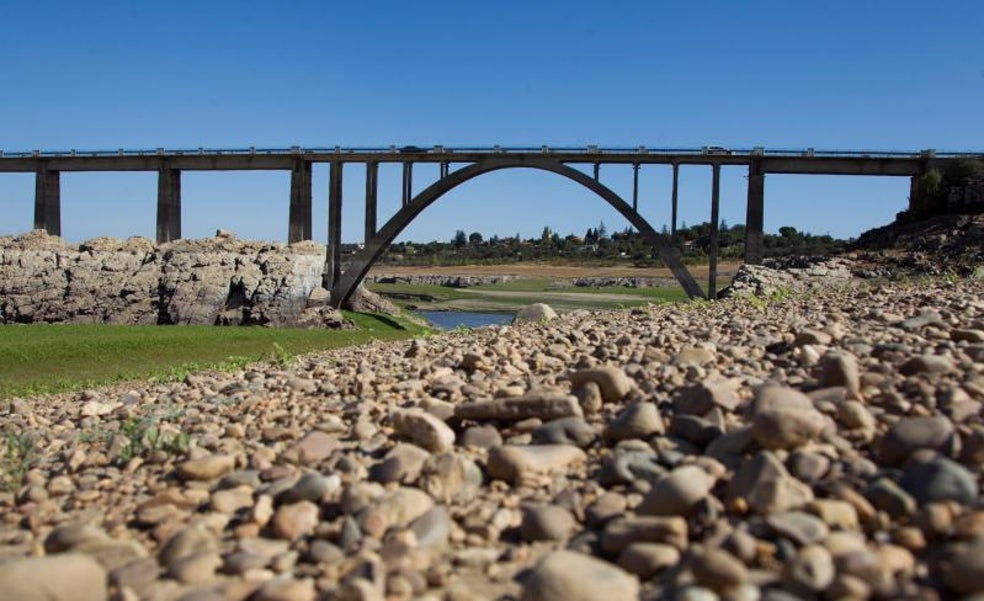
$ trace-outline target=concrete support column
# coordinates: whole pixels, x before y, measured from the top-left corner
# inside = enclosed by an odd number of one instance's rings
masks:
[[[712,300],[717,298],[716,282],[717,274],[717,264],[719,245],[719,196],[720,164],[716,163],[712,167],[712,187],[709,262],[708,291],[708,298]]]
[[[637,163],[633,165],[633,189],[632,206],[634,211],[638,211],[638,200],[639,178],[639,173],[640,165]]]
[[[912,176],[910,179],[910,187],[908,209],[911,216],[918,218],[924,213],[920,191],[919,181],[922,176]]]
[[[341,275],[341,247],[342,211],[342,162],[335,161],[330,164],[328,225],[328,246],[323,286],[330,290],[338,282]]]
[[[762,167],[760,161],[753,161],[749,166],[744,253],[744,263],[758,265],[762,263],[764,255],[764,240],[763,236],[764,220],[764,189],[765,177],[762,171]]]
[[[288,238],[288,244],[312,239],[312,163],[298,158],[291,172]]]
[[[402,197],[402,206],[405,206],[409,204],[413,196],[412,189],[412,178],[413,164],[409,162],[405,162],[403,165],[403,174]]]
[[[375,236],[377,229],[378,166],[377,162],[371,161],[366,163],[365,226],[364,242],[368,244],[371,239]]]
[[[157,242],[160,244],[176,240],[181,238],[181,171],[165,167],[159,170],[157,213]]]
[[[677,239],[678,202],[678,186],[679,164],[673,162],[672,167],[672,184],[671,207],[671,240],[675,243]]]
[[[56,171],[50,171],[43,167],[36,172],[35,206],[34,217],[34,229],[44,229],[48,234],[61,236],[60,219],[60,173]]]

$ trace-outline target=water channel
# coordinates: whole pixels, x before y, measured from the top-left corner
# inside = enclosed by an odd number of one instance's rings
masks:
[[[416,312],[442,330],[450,330],[460,326],[475,328],[484,326],[508,324],[512,321],[514,313],[506,313],[475,312],[467,311],[429,311],[423,310]]]

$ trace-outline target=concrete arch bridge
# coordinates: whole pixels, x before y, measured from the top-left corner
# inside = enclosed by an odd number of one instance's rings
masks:
[[[77,151],[0,152],[0,172],[32,172],[36,175],[34,226],[60,236],[60,173],[78,171],[158,171],[157,240],[162,243],[181,237],[181,172],[187,170],[286,170],[291,172],[288,242],[311,239],[311,174],[314,163],[329,163],[328,244],[323,285],[332,291],[331,304],[337,307],[346,302],[387,247],[425,209],[462,183],[494,171],[522,168],[552,172],[591,190],[620,213],[644,236],[690,297],[716,297],[720,170],[722,166],[747,166],[748,174],[744,260],[748,263],[761,263],[763,251],[764,184],[767,173],[800,174],[910,176],[910,199],[918,198],[918,177],[932,168],[945,168],[949,162],[970,157],[981,158],[982,152],[868,151],[767,150],[761,147],[739,150],[710,146],[699,148],[548,148],[499,148],[392,147],[386,148],[346,148],[232,149]],[[667,164],[673,169],[671,231],[676,232],[679,165],[702,165],[711,167],[712,183],[710,225],[709,275],[706,294],[684,265],[669,237],[659,234],[638,211],[640,165]],[[341,254],[343,166],[354,163],[366,166],[364,244],[343,271]],[[402,164],[402,202],[398,211],[377,228],[378,170],[381,163]],[[601,183],[600,168],[612,164],[633,165],[633,186],[631,202]],[[439,178],[414,196],[413,192],[413,166],[418,163],[440,164]],[[591,175],[575,165],[592,167]]]

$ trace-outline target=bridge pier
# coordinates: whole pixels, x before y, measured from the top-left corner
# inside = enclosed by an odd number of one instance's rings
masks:
[[[671,241],[675,244],[677,240],[678,200],[678,188],[679,164],[675,162],[672,165],[672,183],[671,206]]]
[[[764,241],[763,237],[764,219],[764,188],[765,178],[760,161],[753,161],[749,166],[744,253],[744,263],[758,265],[762,263],[764,255]]]
[[[181,238],[181,171],[166,166],[159,170],[158,187],[157,218],[157,243],[161,244]]]
[[[288,244],[312,239],[312,163],[298,158],[291,172],[290,203],[289,211]]]
[[[60,219],[60,171],[50,171],[43,167],[36,172],[34,229],[44,229],[49,235],[61,236]]]
[[[323,287],[330,290],[339,281],[341,273],[341,240],[342,218],[342,173],[343,163],[334,160],[330,165],[328,221],[328,244],[325,271],[323,278]]]
[[[717,298],[716,289],[717,265],[719,246],[719,210],[720,164],[715,162],[712,166],[712,194],[711,203],[709,264],[708,287],[707,299],[713,300]]]
[[[366,163],[365,227],[364,240],[366,244],[375,236],[377,229],[378,165],[379,166],[378,162],[372,161]]]
[[[403,166],[402,203],[402,207],[409,204],[413,196],[412,189],[412,178],[413,164],[410,162],[404,162]]]

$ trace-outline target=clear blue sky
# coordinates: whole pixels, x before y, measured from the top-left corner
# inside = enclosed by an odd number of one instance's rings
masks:
[[[485,2],[167,1],[75,2],[0,0],[0,147],[5,150],[371,145],[611,145],[914,149],[984,150],[984,11],[980,2],[954,0],[934,5],[916,1],[744,2],[495,1]],[[450,239],[456,229],[493,234],[535,236],[547,225],[561,233],[580,233],[604,220],[610,231],[628,224],[602,201],[553,174],[512,170],[472,180],[434,205],[402,237],[415,240]],[[909,183],[903,178],[768,176],[766,186],[766,230],[787,226],[846,237],[889,220],[905,206]],[[275,172],[184,173],[184,235],[197,238],[226,227],[249,239],[286,239],[289,175]],[[62,175],[63,235],[73,242],[100,235],[155,235],[156,173]],[[0,173],[0,234],[21,233],[32,226],[34,176]],[[658,228],[669,220],[670,167],[647,167],[641,174],[642,213]],[[710,172],[694,167],[681,170],[681,219],[692,224],[709,218]],[[363,172],[354,166],[346,169],[344,241],[361,240]],[[730,223],[744,222],[745,172],[739,168],[723,170],[721,215]],[[315,239],[326,239],[327,166],[314,173]],[[387,218],[398,204],[400,177],[395,167],[382,173],[380,215]],[[602,181],[627,197],[631,192],[631,168],[603,168]],[[423,166],[414,173],[418,191],[437,174]]]

